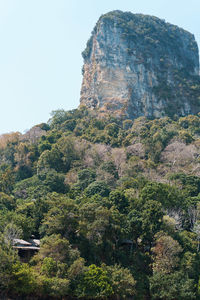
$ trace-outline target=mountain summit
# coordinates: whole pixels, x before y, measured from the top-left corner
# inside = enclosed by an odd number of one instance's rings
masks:
[[[174,25],[172,25],[156,17],[139,14],[133,14],[129,12],[113,11],[100,17],[94,29],[85,49],[82,54],[84,59],[83,76],[80,104],[92,109],[97,109],[101,113],[112,113],[116,115],[132,119],[142,116],[146,116],[151,118],[176,115],[181,116],[198,113],[200,110],[200,87],[198,46],[192,34]]]

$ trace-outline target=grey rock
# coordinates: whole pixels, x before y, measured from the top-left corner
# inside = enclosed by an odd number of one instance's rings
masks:
[[[200,87],[198,46],[192,34],[176,26],[165,22],[165,21],[155,17],[144,15],[118,11],[114,11],[100,17],[93,31],[83,55],[84,61],[80,105],[84,105],[91,109],[97,109],[101,114],[110,113],[121,117],[133,119],[143,115],[152,118],[166,116],[184,116],[190,114],[195,114],[200,111]]]

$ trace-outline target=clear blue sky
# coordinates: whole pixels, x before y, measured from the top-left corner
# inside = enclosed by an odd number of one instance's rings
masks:
[[[125,11],[154,15],[179,26],[195,34],[196,39],[200,46],[200,0],[194,0],[103,0],[99,1],[91,0],[0,0],[0,99],[1,103],[0,110],[0,133],[15,131],[23,131],[38,123],[45,122],[49,119],[51,110],[62,108],[66,110],[76,108],[79,104],[79,97],[80,93],[82,60],[81,54],[93,28],[100,15],[109,11],[119,9]]]

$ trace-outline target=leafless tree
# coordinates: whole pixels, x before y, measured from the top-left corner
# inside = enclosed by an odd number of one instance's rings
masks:
[[[197,238],[197,251],[199,251],[200,243],[200,223],[197,221],[194,225],[193,230],[192,231],[196,234]]]
[[[7,244],[9,243],[13,244],[14,240],[17,239],[21,238],[22,234],[22,230],[17,226],[13,223],[11,223],[7,225],[4,230],[4,239]]]
[[[183,228],[182,223],[183,213],[181,209],[170,209],[170,210],[168,209],[166,214],[170,217],[174,219],[175,223],[175,228],[179,231],[181,231]]]

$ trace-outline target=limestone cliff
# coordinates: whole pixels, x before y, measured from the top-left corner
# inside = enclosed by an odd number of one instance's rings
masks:
[[[132,119],[144,115],[150,117],[160,117],[166,115],[172,116],[176,114],[181,115],[193,114],[200,111],[200,87],[198,47],[193,35],[186,31],[178,27],[165,22],[165,21],[155,17],[127,12],[114,11],[101,16],[94,29],[83,54],[84,61],[83,72],[83,79],[81,93],[81,105],[85,105],[92,109],[98,109],[101,113],[109,112]]]

